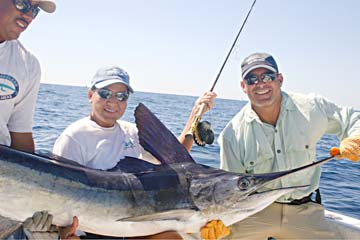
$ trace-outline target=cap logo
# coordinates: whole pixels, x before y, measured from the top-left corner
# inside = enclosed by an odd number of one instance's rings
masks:
[[[265,59],[263,58],[258,58],[258,56],[253,56],[248,59],[247,60],[247,64],[251,64],[258,61],[265,61]]]
[[[107,73],[108,76],[112,76],[119,77],[123,80],[126,80],[127,78],[125,73],[117,70],[115,69],[111,69],[113,70],[108,70]]]

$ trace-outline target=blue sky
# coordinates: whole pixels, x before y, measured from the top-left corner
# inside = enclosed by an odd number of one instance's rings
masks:
[[[189,95],[198,96],[210,88],[251,5],[254,0],[106,0],[100,1],[78,0],[57,0],[57,11],[53,14],[40,13],[38,17],[20,38],[24,45],[39,58],[43,70],[42,83],[59,83],[85,86],[99,67],[107,65],[117,65],[127,70],[134,89],[140,91]],[[220,98],[247,100],[240,87],[240,63],[245,57],[254,52],[267,52],[273,54],[284,77],[283,89],[288,91],[308,93],[312,92],[320,94],[341,105],[349,105],[360,109],[359,93],[360,83],[357,71],[360,66],[360,20],[359,15],[360,1],[356,0],[258,0],[215,89]]]

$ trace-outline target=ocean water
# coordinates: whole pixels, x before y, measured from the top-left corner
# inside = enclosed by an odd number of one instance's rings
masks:
[[[87,99],[87,91],[86,87],[81,87],[45,84],[41,84],[36,109],[33,128],[33,132],[37,151],[51,151],[55,140],[68,125],[77,120],[88,115],[90,111],[90,106]],[[320,185],[323,203],[327,209],[353,217],[360,219],[360,204],[357,200],[360,195],[360,163],[356,163],[346,160],[333,160],[322,166],[322,175]],[[129,97],[128,108],[122,119],[127,121],[134,122],[133,112],[138,103],[142,102],[177,136],[180,134],[187,119],[196,97],[153,93],[137,92]],[[245,101],[217,99],[214,109],[203,116],[202,120],[208,120],[212,124],[215,134],[215,143],[205,147],[193,146],[191,154],[196,161],[200,163],[215,167],[219,167],[219,146],[216,142],[218,135],[227,123],[246,103]],[[340,144],[334,136],[326,135],[321,139],[317,145],[317,159],[327,158],[330,147]]]

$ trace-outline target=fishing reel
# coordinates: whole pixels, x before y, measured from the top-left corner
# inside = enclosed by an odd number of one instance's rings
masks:
[[[193,131],[193,135],[195,143],[200,146],[204,146],[207,144],[211,145],[214,141],[214,131],[212,127],[211,126],[210,122],[206,121],[202,121],[197,125],[195,130]]]
[[[204,146],[207,144],[211,145],[214,141],[214,131],[212,127],[211,126],[210,122],[206,121],[204,121],[200,122],[201,118],[205,112],[206,107],[206,103],[202,103],[196,115],[194,120],[191,125],[191,134],[195,142],[198,146]]]

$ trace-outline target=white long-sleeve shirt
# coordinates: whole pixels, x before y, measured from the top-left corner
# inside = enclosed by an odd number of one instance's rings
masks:
[[[360,113],[353,110],[352,108],[339,106],[320,96],[296,94],[288,94],[282,91],[282,100],[280,113],[275,127],[269,124],[263,123],[252,109],[249,103],[230,121],[219,136],[220,152],[221,163],[220,168],[233,172],[246,173],[266,173],[292,169],[314,162],[316,159],[316,144],[324,134],[334,134],[340,139],[353,135],[360,134]],[[300,172],[279,180],[264,187],[267,189],[272,189],[280,187],[285,187],[305,185],[311,184],[306,190],[299,190],[282,197],[277,201],[288,202],[308,195],[319,187],[321,168],[316,168]]]

